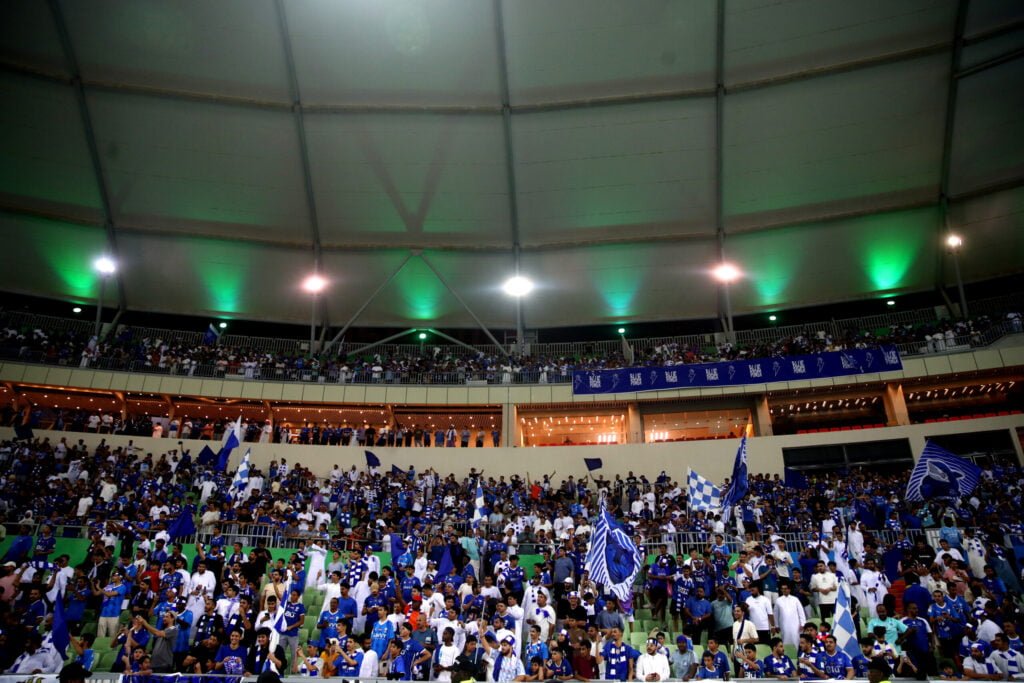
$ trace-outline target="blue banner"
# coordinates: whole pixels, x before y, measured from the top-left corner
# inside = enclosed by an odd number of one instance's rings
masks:
[[[827,378],[901,370],[902,363],[896,346],[889,345],[868,349],[860,349],[816,354],[752,359],[713,363],[587,371],[576,371],[573,375],[573,394],[599,394],[740,385]]]

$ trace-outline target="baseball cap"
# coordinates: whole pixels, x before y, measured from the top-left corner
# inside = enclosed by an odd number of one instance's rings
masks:
[[[568,593],[568,597],[571,598],[579,598],[579,592],[577,591],[572,591]]]
[[[656,638],[648,638],[646,642],[647,645],[657,645],[659,644]]]
[[[688,642],[688,638],[684,635],[678,635],[676,639],[676,643],[679,643]]]
[[[501,640],[502,643],[506,643],[513,647],[514,647],[516,642],[514,637],[512,636],[507,636]]]

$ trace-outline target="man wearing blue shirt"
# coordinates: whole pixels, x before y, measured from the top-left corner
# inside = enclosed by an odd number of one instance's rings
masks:
[[[852,679],[854,672],[852,662],[850,658],[845,652],[838,650],[836,638],[832,634],[825,637],[825,651],[820,655],[818,666],[824,670],[829,678],[834,680],[845,679]]]
[[[621,629],[614,627],[610,631],[610,636],[597,655],[598,664],[604,663],[606,667],[605,679],[622,681],[633,680],[635,661],[639,656],[639,652],[623,642]]]
[[[525,571],[523,567],[519,566],[519,555],[512,555],[509,559],[510,565],[503,573],[506,592],[516,596],[517,600],[521,602],[523,597],[525,580]]]
[[[110,576],[110,583],[101,588],[97,580],[93,580],[92,591],[94,596],[102,596],[101,606],[96,636],[98,639],[113,637],[118,632],[118,622],[123,602],[128,590],[122,582],[122,575],[117,572],[112,572]]]
[[[777,637],[770,640],[771,653],[763,659],[762,668],[763,675],[768,678],[776,678],[782,680],[788,680],[796,677],[796,670],[792,661],[785,653],[785,647],[782,639]]]
[[[905,602],[906,616],[902,621],[907,627],[903,645],[904,651],[918,671],[924,674],[933,675],[938,674],[934,666],[935,658],[931,655],[930,646],[932,641],[931,634],[931,628],[928,621],[919,616],[918,604],[912,602]]]
[[[291,660],[299,656],[299,631],[304,625],[307,610],[301,600],[301,594],[299,590],[294,588],[290,591],[289,599],[284,606],[284,616],[279,628],[280,638],[279,642],[284,649],[287,657]]]
[[[695,643],[700,643],[702,634],[706,631],[710,633],[711,605],[705,598],[703,587],[697,586],[695,594],[686,600],[683,611],[686,621],[686,632]]]

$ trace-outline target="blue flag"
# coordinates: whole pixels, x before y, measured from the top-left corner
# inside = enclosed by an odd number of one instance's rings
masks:
[[[438,569],[436,575],[436,581],[440,581],[444,577],[450,574],[453,564],[450,547],[446,545],[442,555],[438,563]]]
[[[784,483],[786,488],[801,490],[809,489],[809,482],[806,476],[801,471],[786,467],[784,470]]]
[[[219,340],[220,334],[217,328],[211,323],[210,323],[204,334],[203,340],[203,344],[209,346],[215,345]]]
[[[971,494],[978,484],[981,474],[981,468],[927,440],[924,449],[908,480],[906,500],[911,501],[929,500],[936,498],[957,498]]]
[[[51,640],[55,649],[63,659],[70,643],[70,638],[69,627],[65,617],[64,606],[64,594],[62,590],[57,596],[53,606],[53,615]]]
[[[405,473],[401,468],[393,464],[391,467],[391,474],[400,477],[404,475]]]
[[[603,463],[601,458],[583,458],[588,471],[593,471],[602,468]]]
[[[184,536],[190,536],[195,534],[197,530],[194,522],[193,515],[194,512],[191,505],[185,505],[177,518],[168,529],[168,533],[172,541]]]
[[[852,659],[861,654],[858,644],[856,627],[851,608],[848,583],[841,581],[839,587],[832,626],[832,634],[835,638],[839,650],[843,651]]]
[[[643,564],[643,557],[628,534],[618,527],[602,504],[600,514],[595,524],[590,547],[585,560],[585,566],[593,580],[612,592],[620,600],[625,601],[630,599],[632,594],[632,586]]]
[[[729,488],[723,500],[724,516],[728,517],[731,508],[737,505],[746,495],[749,489],[747,467],[747,443],[746,436],[744,436],[736,454],[732,476]]]
[[[474,529],[478,528],[482,524],[486,524],[489,514],[487,509],[483,489],[478,478],[474,499],[474,510],[471,524]]]
[[[240,445],[242,439],[241,430],[241,415],[235,423],[229,423],[224,433],[222,444],[218,457],[216,468],[217,471],[226,471],[228,462],[231,452]]]
[[[379,467],[381,464],[379,458],[375,454],[368,450],[367,449],[364,453],[366,460],[367,467]]]
[[[204,445],[203,449],[200,452],[197,457],[196,463],[197,465],[206,467],[214,464],[217,459],[217,455],[208,445]]]
[[[399,533],[390,533],[390,545],[393,564],[397,567],[397,560],[405,551],[405,546],[403,536]]]

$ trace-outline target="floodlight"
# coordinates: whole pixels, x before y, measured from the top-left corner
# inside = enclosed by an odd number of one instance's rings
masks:
[[[503,290],[507,295],[515,297],[521,297],[530,293],[534,288],[534,283],[526,277],[516,275],[510,278],[503,284]]]
[[[946,239],[946,244],[949,248],[953,249],[957,249],[963,245],[963,239],[959,235],[955,234],[950,234]]]
[[[116,264],[114,260],[106,256],[101,256],[94,261],[94,268],[103,275],[110,275],[116,271]]]
[[[317,274],[312,274],[303,281],[302,287],[309,293],[316,294],[322,291],[327,286],[327,281],[321,276]]]
[[[712,275],[721,282],[726,283],[730,283],[741,277],[742,273],[735,265],[727,262],[723,262],[715,267],[712,271]]]

